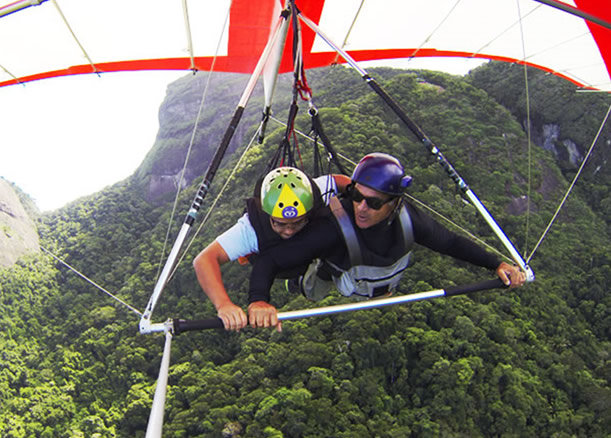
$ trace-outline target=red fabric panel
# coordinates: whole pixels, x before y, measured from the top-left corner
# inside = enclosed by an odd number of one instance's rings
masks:
[[[139,60],[96,64],[99,73],[123,71],[163,70],[190,70],[191,60],[187,58],[167,58],[165,59]],[[408,57],[414,52],[414,48],[401,49],[367,50],[347,52],[357,61],[391,59]],[[253,56],[232,56],[228,57],[218,57],[215,62],[214,71],[225,72],[252,73],[252,69],[245,67],[253,61]],[[522,61],[506,57],[493,57],[463,52],[440,51],[433,49],[420,49],[417,56],[422,57],[442,56],[451,57],[472,57],[524,64]],[[75,74],[90,74],[94,72],[90,64],[71,67],[70,69],[52,71],[20,78],[22,82],[27,82]],[[329,65],[335,62],[344,63],[346,62],[334,52],[321,52],[309,55],[306,65],[310,68],[316,68]],[[212,68],[213,57],[199,57],[194,59],[197,70],[208,71]],[[573,80],[542,66],[529,63],[525,64],[550,72],[573,82]],[[3,82],[0,82],[0,86],[15,85],[19,83],[16,79]],[[291,66],[287,71],[293,71]]]
[[[276,8],[277,0],[234,0],[231,7],[230,16],[228,56],[235,59],[226,60],[228,71],[247,72],[252,72],[270,36],[270,33],[278,19]],[[324,0],[308,0],[299,2],[296,4],[304,14],[318,23],[324,6]],[[290,30],[287,39],[285,54],[281,62],[280,72],[292,71],[292,30]],[[304,29],[302,39],[304,53],[309,53],[314,41],[314,33],[308,29]]]
[[[587,24],[598,46],[607,68],[608,74],[611,70],[611,30],[598,25],[587,22]],[[575,0],[575,4],[578,9],[600,18],[607,22],[611,22],[611,6],[608,1],[594,0]]]

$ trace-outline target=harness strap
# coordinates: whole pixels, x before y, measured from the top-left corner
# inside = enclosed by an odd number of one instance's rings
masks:
[[[334,196],[329,199],[329,206],[339,225],[348,251],[351,266],[362,265],[362,255],[358,239],[350,218],[344,209],[337,197]]]
[[[412,222],[406,207],[403,205],[401,205],[399,215],[399,219],[401,226],[404,242],[404,247],[406,251],[410,250],[414,243],[414,238],[413,227]]]
[[[338,197],[333,196],[329,200],[329,206],[339,225],[348,251],[350,262],[350,266],[355,266],[364,264],[361,250],[355,230],[350,218],[339,201]],[[414,235],[412,222],[406,207],[402,205],[399,210],[399,221],[402,233],[405,252],[409,251],[413,247],[414,241]]]

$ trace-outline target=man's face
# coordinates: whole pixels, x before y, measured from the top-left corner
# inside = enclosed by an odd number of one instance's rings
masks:
[[[362,229],[366,229],[379,223],[388,218],[396,204],[391,196],[377,191],[368,187],[356,183],[352,189],[351,195],[355,214],[355,222],[358,227]],[[374,206],[382,204],[380,209],[371,208],[370,204]]]
[[[295,218],[275,218],[270,216],[270,223],[273,231],[277,233],[282,239],[288,239],[292,237],[297,233],[303,229],[308,222],[307,216],[303,215]]]

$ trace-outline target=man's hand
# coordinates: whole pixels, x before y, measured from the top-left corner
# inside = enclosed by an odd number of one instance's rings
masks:
[[[230,330],[238,332],[247,325],[248,321],[245,312],[238,306],[230,301],[220,306],[217,310],[217,314],[219,318],[223,321],[224,326],[226,330]]]
[[[260,327],[273,327],[275,326],[278,332],[282,332],[282,325],[277,316],[277,310],[275,307],[264,301],[255,301],[249,305],[248,310],[250,325],[255,328]]]
[[[524,272],[517,266],[511,265],[502,261],[496,270],[496,273],[506,286],[509,286],[510,288],[519,287],[523,285],[526,280],[526,276]]]

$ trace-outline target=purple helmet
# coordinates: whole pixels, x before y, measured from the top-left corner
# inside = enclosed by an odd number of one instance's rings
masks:
[[[403,192],[405,188],[409,186],[412,180],[410,176],[405,175],[404,169],[400,162],[393,156],[383,153],[376,153],[369,154],[362,158],[355,168],[351,178],[354,183],[358,183],[383,193],[395,196],[400,196]]]

